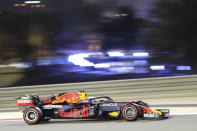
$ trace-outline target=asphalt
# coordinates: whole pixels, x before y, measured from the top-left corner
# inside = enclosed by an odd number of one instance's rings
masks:
[[[17,130],[24,131],[22,130],[34,131],[43,130],[52,131],[56,130],[57,131],[62,131],[64,130],[71,131],[119,131],[123,130],[126,131],[136,130],[141,131],[145,130],[146,131],[175,131],[185,131],[187,130],[192,131],[196,131],[197,127],[196,121],[197,119],[197,115],[183,115],[181,116],[171,116],[171,118],[164,120],[140,120],[133,122],[128,122],[123,120],[105,121],[92,121],[88,120],[84,121],[74,120],[55,120],[45,123],[43,123],[35,125],[28,125],[23,121],[0,121],[0,129],[3,130]]]

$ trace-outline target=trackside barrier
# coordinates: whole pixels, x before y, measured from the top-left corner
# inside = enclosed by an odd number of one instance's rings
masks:
[[[38,95],[42,98],[45,97],[52,95],[56,93],[65,92],[75,91],[79,91],[80,89],[84,89],[87,93],[88,96],[99,96],[104,95],[111,96],[113,99],[118,100],[125,100],[127,97],[129,100],[144,99],[158,98],[175,97],[186,97],[197,96],[197,75],[189,75],[188,76],[184,76],[162,77],[154,78],[136,79],[118,80],[110,81],[88,82],[79,83],[63,84],[46,85],[30,86],[14,87],[4,88],[0,88],[0,109],[7,108],[17,108],[14,101],[14,98],[27,94]]]

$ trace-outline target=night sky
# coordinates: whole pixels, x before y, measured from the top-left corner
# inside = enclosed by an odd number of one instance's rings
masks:
[[[159,0],[117,0],[118,5],[130,5],[136,12],[137,17],[139,17],[143,18],[147,17],[147,13],[152,7],[152,3]],[[0,10],[9,10],[13,7],[12,6],[11,7],[12,3],[14,0],[0,0]],[[52,0],[54,1],[56,0]],[[89,0],[85,0],[87,1]],[[92,1],[94,1],[92,0],[90,0]],[[15,0],[16,1],[18,0]],[[94,0],[95,1],[97,0]]]
[[[9,4],[9,0],[0,0],[0,10],[5,9],[7,9]]]
[[[152,9],[154,1],[155,2],[160,0],[118,0],[120,5],[129,5],[135,10],[137,17],[144,18],[146,18],[148,14],[148,12],[151,8]]]

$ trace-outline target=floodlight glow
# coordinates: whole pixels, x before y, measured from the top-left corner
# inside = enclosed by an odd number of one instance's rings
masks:
[[[76,55],[71,55],[68,57],[68,61],[74,64],[74,65],[85,66],[94,66],[94,63],[88,62],[90,61],[83,59],[90,56],[87,54],[74,54]]]
[[[127,14],[121,14],[121,16],[130,16]]]
[[[112,57],[119,56],[124,56],[125,54],[121,52],[115,51],[113,52],[108,52],[108,55]]]
[[[120,73],[126,73],[133,72],[135,69],[135,67],[113,67],[109,69],[110,71]]]
[[[0,68],[7,67],[9,66],[7,65],[0,65]]]
[[[149,56],[149,53],[145,52],[139,52],[137,53],[133,53],[133,56],[144,57]]]
[[[192,69],[191,66],[177,66],[176,69],[179,70],[191,70]]]
[[[26,1],[23,3],[30,4],[38,4],[42,2],[40,1]]]
[[[79,65],[82,66],[94,66],[94,64],[86,60],[81,60],[83,61],[80,61]]]
[[[150,66],[150,69],[153,70],[165,70],[165,66],[163,65],[159,65],[157,66]]]
[[[103,55],[103,52],[90,52],[92,53],[87,53],[90,55]]]
[[[7,66],[11,67],[22,68],[27,68],[32,67],[32,64],[27,62],[28,63],[24,62],[15,62],[17,63],[12,63]]]
[[[107,64],[104,63],[100,64],[95,64],[94,67],[97,68],[109,68],[110,66],[110,64]]]

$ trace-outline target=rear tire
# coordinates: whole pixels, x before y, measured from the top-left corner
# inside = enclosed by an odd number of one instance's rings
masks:
[[[23,118],[26,123],[30,125],[39,123],[39,122],[41,119],[41,114],[37,109],[33,108],[30,108],[26,109],[23,115]]]
[[[133,121],[137,120],[139,113],[138,112],[138,108],[136,106],[132,104],[127,104],[129,105],[126,105],[123,107],[121,115],[123,119],[129,121]]]

